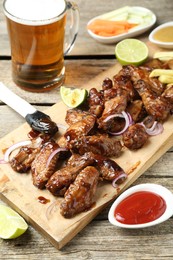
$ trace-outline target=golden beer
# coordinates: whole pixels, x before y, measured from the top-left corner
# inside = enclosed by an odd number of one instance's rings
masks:
[[[37,2],[35,8],[38,8],[38,0],[16,0],[22,6],[20,10],[21,14],[15,13],[15,10],[9,8],[10,4],[13,0],[6,0],[4,3],[4,8],[6,16],[7,24],[11,47],[12,65],[12,76],[15,83],[20,87],[26,90],[37,92],[45,91],[61,85],[64,81],[65,72],[64,63],[64,39],[65,33],[66,11],[66,2],[63,0],[47,0],[47,7],[40,15],[39,11],[35,11],[35,18],[32,12],[31,19],[28,14],[29,10],[24,10],[25,4],[21,4],[27,2],[27,6],[34,8],[34,3]],[[58,7],[56,14],[54,9]],[[45,11],[46,18],[43,16]],[[50,12],[50,16],[46,13]],[[50,11],[48,8],[51,5]],[[11,14],[13,10],[14,14]]]

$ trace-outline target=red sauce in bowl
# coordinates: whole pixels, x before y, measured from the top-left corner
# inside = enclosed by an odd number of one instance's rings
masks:
[[[133,193],[119,203],[115,209],[114,214],[115,217],[118,222],[125,224],[142,224],[150,222],[155,220],[162,216],[166,209],[166,203],[164,199],[159,195],[155,193],[147,191],[141,191]]]

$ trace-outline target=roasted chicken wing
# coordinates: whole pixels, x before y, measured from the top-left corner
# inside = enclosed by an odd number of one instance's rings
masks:
[[[104,99],[103,92],[101,91],[99,91],[94,88],[92,88],[89,92],[88,102],[89,108],[89,110],[90,112],[98,117],[100,117],[102,114],[104,107]]]
[[[87,117],[85,116],[91,116],[91,113],[87,112],[88,111],[83,111],[79,109],[68,109],[66,115],[65,120],[68,125],[71,126],[76,123],[80,121],[81,121]]]
[[[65,194],[64,199],[60,205],[60,211],[63,216],[67,218],[70,218],[77,214],[85,211],[90,209],[94,202],[94,196],[96,192],[97,185],[99,178],[99,173],[95,167],[91,166],[88,166],[82,170],[77,176],[73,184],[71,184]]]
[[[52,194],[57,195],[63,196],[66,191],[71,183],[73,182],[81,170],[85,168],[86,166],[94,164],[94,160],[91,155],[91,153],[87,153],[82,156],[76,154],[72,155],[68,162],[66,166],[57,171],[51,176],[46,185],[46,187]]]
[[[132,124],[123,134],[123,142],[126,147],[132,150],[138,149],[142,147],[145,144],[149,137],[145,130],[143,126],[139,124]]]
[[[150,85],[143,80],[138,80],[134,86],[135,88],[138,92],[141,97],[145,108],[148,114],[151,115],[157,120],[163,121],[164,120],[168,117],[170,111],[170,107],[168,103],[164,97],[159,96],[159,97],[150,90]]]
[[[120,155],[122,151],[122,146],[120,141],[115,138],[111,138],[107,135],[105,134],[103,134],[101,135],[84,136],[79,139],[80,140],[76,140],[76,142],[71,143],[73,149],[81,155],[87,152],[91,152],[109,157],[115,156],[116,157],[120,156]]]
[[[142,100],[136,99],[138,100],[135,100],[128,104],[126,111],[131,115],[133,122],[137,122],[143,119],[147,114],[147,113],[144,107]]]
[[[81,137],[86,135],[90,133],[93,129],[95,125],[96,119],[96,117],[90,113],[86,115],[82,120],[78,121],[70,126],[66,131],[64,135],[59,139],[58,143],[60,146],[61,147],[67,147],[65,148],[71,149],[71,142],[79,140]]]
[[[118,114],[125,110],[127,105],[127,101],[128,95],[127,91],[123,90],[118,90],[117,94],[114,98],[108,99],[110,100],[105,101],[104,110],[101,117],[99,118],[97,122],[98,122],[98,127],[106,131],[110,129],[110,125],[113,120],[114,122],[114,119],[111,119],[107,121],[107,118],[111,115]]]
[[[42,146],[50,137],[47,136],[45,137],[41,135],[41,137],[38,133],[35,138],[30,138],[31,140],[31,144],[21,147],[18,153],[10,160],[10,164],[13,169],[14,170],[21,173],[24,173],[30,170],[32,162],[33,162],[36,156],[40,151],[42,147]]]
[[[33,182],[34,185],[40,189],[46,188],[45,187],[45,185],[51,176],[55,171],[56,170],[57,162],[59,155],[58,153],[54,155],[49,164],[48,165],[48,160],[51,154],[59,147],[57,143],[55,141],[51,140],[50,141],[44,144],[41,150],[37,155],[31,166],[31,170]]]
[[[104,156],[97,154],[93,154],[92,157],[94,158],[95,162],[95,166],[98,170],[100,174],[100,178],[104,180],[111,181],[112,181],[123,172],[124,172],[122,168],[114,161]]]

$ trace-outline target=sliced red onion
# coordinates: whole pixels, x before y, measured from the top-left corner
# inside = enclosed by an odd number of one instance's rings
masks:
[[[164,129],[162,124],[156,121],[154,121],[153,125],[149,128],[147,128],[143,122],[141,123],[140,124],[144,127],[147,134],[152,136],[157,135],[162,133]]]
[[[124,118],[123,113],[122,115],[123,111],[122,113],[114,114],[109,116],[102,121],[105,122],[106,122],[113,118],[120,117],[120,118]]]
[[[51,153],[47,161],[46,166],[47,167],[48,167],[53,157],[58,153],[62,151],[68,151],[67,148],[60,147],[58,148]]]
[[[6,164],[9,163],[3,160],[5,159],[0,159],[0,164]]]
[[[30,140],[26,140],[24,141],[18,142],[10,146],[6,151],[4,155],[4,160],[5,162],[9,162],[9,157],[12,152],[17,149],[23,146],[30,145],[32,142]]]
[[[126,131],[129,126],[133,123],[132,117],[131,116],[128,112],[122,111],[121,113],[108,116],[104,121],[105,122],[109,121],[110,119],[118,117],[126,119],[125,120],[125,125],[123,129],[121,131],[117,132],[108,132],[112,135],[120,135]]]
[[[129,120],[129,125],[132,125],[134,122],[130,114],[130,113],[127,112],[127,113]]]
[[[59,202],[55,201],[54,202],[50,204],[46,211],[46,216],[47,220],[51,220],[49,219],[52,218],[52,214],[56,212],[55,211],[60,207],[55,207],[59,204],[57,203]]]
[[[112,185],[115,189],[117,186],[117,181],[123,178],[125,178],[126,179],[128,175],[124,172],[123,171],[120,175],[115,178],[112,182]]]

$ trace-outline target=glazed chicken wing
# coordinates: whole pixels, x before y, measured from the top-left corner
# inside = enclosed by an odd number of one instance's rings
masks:
[[[168,116],[170,111],[170,108],[168,103],[163,97],[155,95],[150,89],[150,86],[143,80],[138,80],[136,84],[134,86],[138,92],[141,97],[145,108],[148,114],[153,116],[156,120],[161,120],[161,121],[165,120]]]
[[[93,155],[91,153],[87,153],[82,156],[75,154],[71,156],[65,167],[57,171],[51,176],[46,185],[46,187],[52,194],[57,195],[63,196],[66,191],[71,183],[73,182],[81,170],[85,168],[86,166],[91,165],[94,163],[94,160],[91,155]]]
[[[34,185],[40,189],[42,189],[46,186],[45,185],[49,179],[56,169],[57,163],[57,162],[59,155],[58,153],[54,155],[54,156],[48,165],[47,164],[49,156],[51,155],[53,151],[54,151],[59,147],[57,143],[54,142],[56,141],[51,140],[50,141],[44,144],[41,150],[37,155],[31,166],[31,170],[33,182]]]
[[[146,110],[144,108],[142,100],[136,99],[138,100],[135,100],[130,103],[129,104],[127,107],[126,111],[131,115],[133,121],[136,122],[137,122],[143,119],[146,115]]]
[[[126,91],[127,93],[128,100],[133,100],[136,95],[135,88],[134,90],[130,75],[121,75],[118,74],[113,77],[113,84],[114,82],[113,88],[118,89],[122,89]]]
[[[84,120],[86,116],[90,116],[92,114],[86,111],[83,111],[79,109],[68,109],[66,115],[65,120],[68,125],[71,126],[76,123],[83,120],[83,118]]]
[[[100,135],[84,136],[79,139],[81,140],[78,140],[72,144],[72,148],[80,154],[83,154],[90,151],[91,152],[109,157],[115,156],[116,157],[120,156],[122,150],[122,146],[120,141],[115,138],[110,138],[108,135],[104,134],[105,135]]]
[[[99,173],[95,167],[91,166],[88,166],[82,170],[78,175],[75,180],[73,184],[71,184],[65,194],[64,199],[60,205],[60,211],[63,216],[67,218],[70,218],[77,214],[86,210],[90,209],[93,204],[94,200],[94,196],[96,192],[97,185],[99,177]]]
[[[126,66],[125,65],[119,73],[119,74],[125,75],[129,75],[131,77],[131,81],[135,84],[136,84],[138,80],[142,80],[146,82],[146,83],[150,85],[150,89],[158,95],[162,95],[161,94],[164,90],[164,85],[156,78],[150,78],[149,75],[151,71],[152,70],[147,70],[147,68],[137,67],[130,65]]]
[[[10,160],[10,164],[14,171],[22,173],[29,171],[27,170],[30,170],[32,162],[33,162],[36,156],[40,151],[42,146],[50,137],[46,136],[47,137],[41,136],[37,134],[36,138],[31,139],[31,144],[21,147],[18,153]]]
[[[94,158],[95,162],[95,167],[99,170],[100,176],[100,178],[109,181],[113,181],[118,176],[124,172],[122,168],[114,161],[104,156],[97,154],[93,154],[92,157]]]
[[[145,130],[143,126],[139,124],[132,124],[123,134],[123,139],[124,145],[128,148],[132,150],[138,149],[140,148],[145,144],[149,137]]]
[[[107,130],[109,129],[110,125],[113,120],[114,119],[112,119],[108,121],[106,120],[108,117],[108,116],[120,113],[126,109],[127,103],[128,94],[127,91],[123,90],[118,90],[117,95],[113,98],[110,99],[105,102],[104,110],[101,117],[99,118],[97,122],[98,122],[98,127],[106,131]]]
[[[92,88],[89,93],[88,101],[89,109],[90,112],[98,117],[100,117],[103,111],[104,107],[104,99],[103,92],[101,91],[99,91],[94,88]]]
[[[102,88],[104,91],[112,88],[113,87],[113,83],[111,79],[107,77],[107,78],[104,79],[102,83]]]
[[[17,172],[23,173],[21,172],[27,172],[30,168],[32,163],[35,158],[36,154],[38,154],[40,150],[40,148],[34,148],[27,146],[22,146],[16,156],[14,156],[10,162],[11,167]]]
[[[165,89],[165,90],[162,94],[162,95],[170,104],[172,109],[173,103],[173,84],[171,85]]]
[[[61,147],[67,147],[65,148],[71,149],[71,144],[69,143],[75,140],[79,140],[82,136],[84,136],[88,134],[92,131],[95,125],[96,119],[97,118],[93,115],[89,113],[83,118],[83,119],[73,124],[68,128],[63,136],[59,139],[58,143],[60,146]]]
[[[152,59],[148,61],[143,64],[142,67],[144,66],[145,67],[150,69],[150,71],[154,69],[161,69],[165,68],[165,66],[163,62],[158,59]]]

